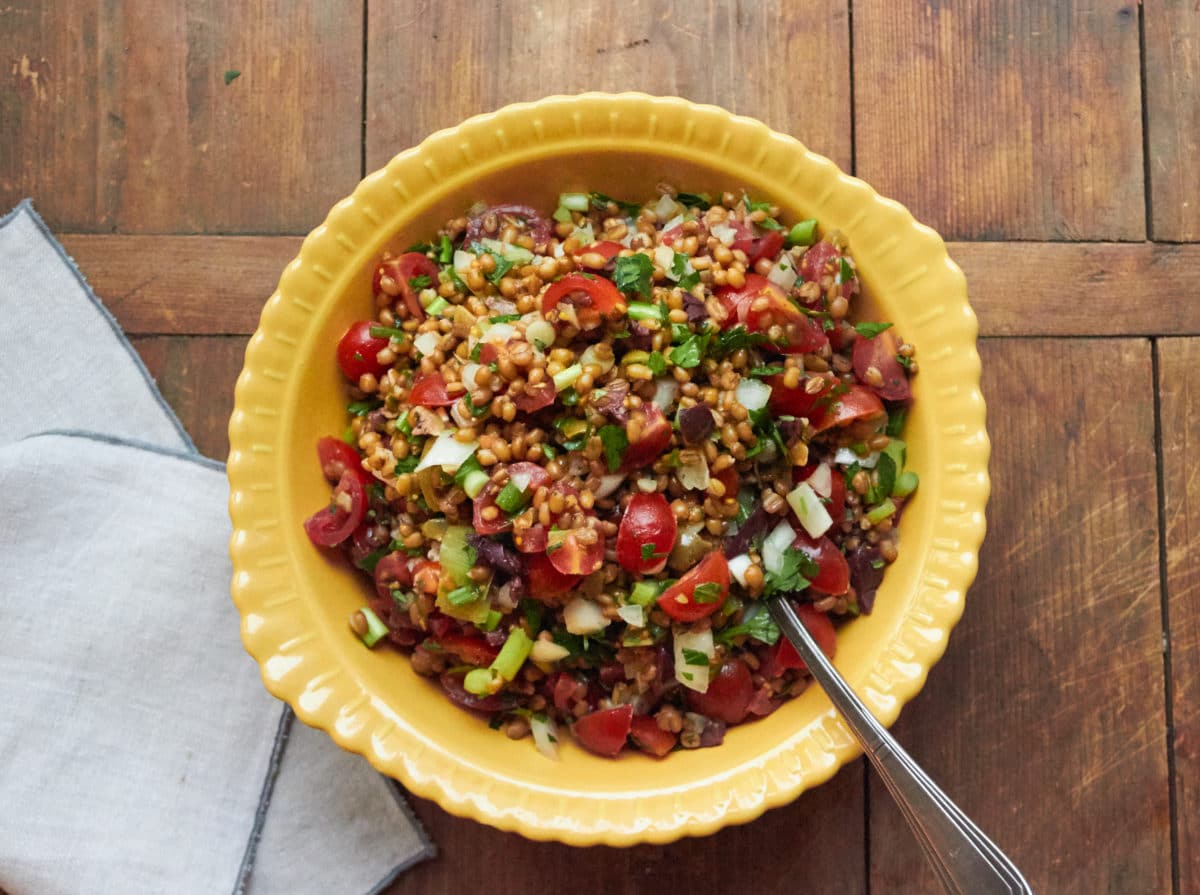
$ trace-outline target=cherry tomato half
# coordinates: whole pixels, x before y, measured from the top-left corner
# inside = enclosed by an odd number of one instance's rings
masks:
[[[513,533],[514,545],[518,551],[525,553],[545,553],[548,542],[548,532],[546,527],[540,524],[536,524],[519,533]]]
[[[818,573],[810,583],[813,590],[832,595],[844,594],[849,586],[849,567],[845,557],[837,546],[826,536],[814,539],[801,529],[797,531],[797,535],[792,547],[802,552],[818,566]],[[837,478],[841,478],[840,474],[835,474]]]
[[[585,254],[592,253],[599,254],[608,261],[615,257],[624,247],[618,242],[610,240],[601,240],[578,250],[577,254]]]
[[[676,518],[665,496],[660,493],[647,494],[639,492],[633,496],[620,524],[617,535],[617,560],[624,568],[635,574],[652,575],[662,570],[674,545],[677,532]]]
[[[771,386],[771,393],[768,402],[770,409],[776,414],[807,418],[811,420],[817,413],[817,409],[828,401],[826,397],[835,384],[833,381],[828,381],[824,387],[815,393],[809,393],[802,382],[799,386],[792,388],[786,387],[782,373],[766,378],[766,382]],[[824,403],[820,400],[826,398]]]
[[[370,335],[370,327],[378,325],[369,321],[358,321],[351,325],[341,338],[337,348],[337,358],[339,366],[345,376],[352,382],[357,383],[361,376],[368,373],[378,376],[386,369],[386,365],[379,363],[377,356],[379,352],[388,347],[389,342],[388,338],[378,338]]]
[[[382,261],[376,271],[373,282],[374,292],[377,295],[384,291],[401,296],[411,316],[416,319],[424,319],[425,313],[418,298],[420,290],[412,285],[411,280],[423,276],[429,278],[429,286],[436,288],[438,282],[439,270],[438,266],[422,253],[410,252],[397,257]],[[386,275],[391,280],[398,294],[383,289],[383,279]]]
[[[629,704],[616,707],[599,710],[584,716],[574,723],[572,730],[574,735],[581,745],[590,751],[606,757],[615,757],[624,746],[632,728],[633,709]]]
[[[443,651],[456,655],[465,663],[480,667],[486,667],[494,661],[499,652],[499,648],[491,645],[483,637],[462,633],[458,633],[437,638],[436,642],[442,647]]]
[[[751,273],[746,275],[744,284],[740,289],[729,286],[720,287],[713,293],[727,313],[722,323],[722,329],[727,329],[746,322],[746,315],[750,302],[761,295],[768,294],[773,287],[766,278],[757,274]]]
[[[881,332],[872,338],[865,338],[860,335],[854,344],[852,356],[853,369],[858,380],[884,399],[894,401],[908,401],[911,397],[911,390],[906,372],[897,358],[898,342],[891,328]],[[867,380],[867,370],[873,366],[882,378],[882,385],[872,387]]]
[[[343,474],[334,490],[330,505],[320,509],[306,520],[304,527],[311,541],[318,546],[331,547],[340,544],[352,535],[364,518],[366,510],[366,497],[362,481],[354,471],[348,470]],[[350,506],[348,510],[339,505],[338,501],[343,495],[349,498]]]
[[[808,248],[802,257],[799,267],[800,276],[807,282],[816,282],[820,283],[825,276],[834,276],[838,275],[841,254],[832,243],[823,241],[814,244]]]
[[[612,282],[600,276],[574,273],[566,275],[551,285],[542,296],[542,315],[547,315],[561,303],[566,302],[574,305],[581,329],[587,330],[598,326],[602,318],[615,316],[624,305],[624,300],[620,292]]]
[[[529,594],[532,598],[545,602],[555,602],[573,589],[582,576],[563,573],[556,568],[545,553],[531,553],[526,556],[526,574]]]
[[[810,421],[817,433],[833,427],[842,427],[861,420],[870,420],[883,417],[885,413],[881,400],[870,390],[860,385],[851,385],[848,391],[824,402],[816,408],[815,417],[810,417]]]
[[[722,606],[728,595],[730,575],[727,559],[720,551],[710,553],[658,598],[658,606],[676,621],[693,622],[711,614]],[[705,588],[698,602],[695,598],[695,589],[705,585],[716,585],[716,593],[706,593],[713,588]]]
[[[693,710],[709,717],[724,721],[728,724],[737,724],[744,720],[750,702],[755,693],[750,670],[742,660],[728,657],[710,680],[706,693],[687,690],[686,697],[689,707]]]
[[[774,259],[784,245],[784,235],[782,230],[769,230],[762,236],[753,241],[751,248],[747,253],[748,257],[748,263],[751,267],[759,260],[763,258]]]
[[[357,451],[343,440],[328,435],[319,439],[317,445],[318,458],[325,478],[331,483],[337,483],[345,471],[350,470],[360,477],[365,487],[375,481],[374,477],[361,466],[361,458]]]
[[[836,655],[836,632],[829,616],[817,610],[810,604],[801,604],[795,608],[804,626],[817,642],[822,652],[831,661]],[[778,677],[786,669],[805,669],[806,665],[786,637],[781,636],[779,640],[768,654],[760,672],[768,678]]]
[[[659,407],[652,403],[644,403],[641,409],[631,414],[631,419],[641,418],[642,426],[638,440],[629,442],[622,459],[621,470],[628,472],[652,465],[659,457],[671,441],[672,428]]]
[[[661,757],[669,753],[676,746],[676,734],[659,728],[653,716],[646,715],[636,715],[632,718],[630,735],[635,745],[647,753],[657,757]]]
[[[441,374],[435,372],[423,376],[415,381],[410,391],[409,398],[410,404],[428,407],[450,406],[455,403],[455,399],[449,395],[446,383]]]
[[[551,381],[543,381],[532,385],[528,384],[517,394],[508,394],[518,411],[525,413],[531,413],[553,404],[556,397],[556,389]]]
[[[384,556],[377,563],[373,574],[376,591],[381,598],[391,598],[391,592],[394,587],[406,590],[412,586],[412,573],[409,567],[409,556],[397,550]]]
[[[560,572],[566,575],[578,576],[590,574],[598,570],[603,565],[604,549],[604,538],[595,532],[595,541],[585,545],[580,530],[567,533],[563,539],[547,547],[547,554],[552,565]]]
[[[774,326],[781,327],[784,339],[778,343],[767,343],[764,348],[772,347],[785,354],[799,354],[818,353],[829,341],[819,321],[805,314],[788,298],[781,288],[764,279],[766,285],[752,301],[740,305],[739,312],[744,314],[744,323],[750,331],[765,334]]]

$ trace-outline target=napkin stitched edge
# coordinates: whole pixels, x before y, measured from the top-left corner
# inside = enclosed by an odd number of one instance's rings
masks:
[[[26,212],[48,243],[65,262],[68,268],[88,298],[109,326],[117,340],[124,348],[141,375],[148,389],[176,430],[187,448],[194,454],[199,454],[193,441],[173,410],[163,397],[156,384],[141,358],[114,317],[95,294],[75,262],[36,211],[30,198],[25,198],[0,219],[0,230],[6,226],[22,212]]]

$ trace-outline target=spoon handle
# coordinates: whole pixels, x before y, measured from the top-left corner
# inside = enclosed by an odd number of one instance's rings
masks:
[[[787,600],[773,599],[768,604],[771,615],[847,723],[900,808],[946,892],[956,895],[1032,895],[1032,889],[1009,859],[954,804],[875,719],[821,651]]]

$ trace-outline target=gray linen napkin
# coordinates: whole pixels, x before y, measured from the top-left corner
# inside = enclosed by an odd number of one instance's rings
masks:
[[[123,335],[27,201],[0,221],[0,492],[5,496],[0,521],[0,887],[13,895],[71,893],[377,893],[409,866],[436,853],[395,784],[302,723],[263,690],[256,666],[240,646],[237,615],[229,596],[227,487],[222,464],[199,456]]]

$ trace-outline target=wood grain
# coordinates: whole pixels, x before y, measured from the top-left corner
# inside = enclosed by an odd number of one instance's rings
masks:
[[[1200,109],[1200,5],[1193,0],[1143,0],[1145,46],[1146,110],[1152,219],[1151,234],[1153,238],[1167,240],[1200,240]]]
[[[402,11],[377,12],[372,5],[368,16],[367,167],[372,170],[435,130],[508,103],[588,90],[642,91],[719,104],[735,112],[754,116],[795,136],[848,169],[850,161],[849,29],[846,0],[765,0],[761,3],[687,2],[680,0],[635,0],[618,6],[599,0],[559,3],[497,2],[469,16],[460,4],[423,0]]]
[[[1200,565],[1196,562],[1200,546],[1200,475],[1195,458],[1200,450],[1200,339],[1169,339],[1159,342],[1159,378],[1165,524],[1173,702],[1176,811],[1179,850],[1180,892],[1200,892]]]
[[[1142,339],[1046,342],[1023,340],[983,341],[981,348],[993,446],[988,534],[963,621],[953,634],[948,652],[893,731],[934,779],[1020,866],[1035,891],[1059,893],[1166,893],[1171,884],[1155,461],[1150,345]],[[870,781],[871,890],[891,895],[939,891],[898,811],[875,780]]]
[[[1200,246],[1144,243],[962,243],[948,244],[949,253],[967,275],[971,303],[979,317],[982,334],[990,336],[1200,335]],[[61,239],[96,291],[130,334],[226,334],[254,332],[265,300],[273,291],[283,269],[300,248],[296,237],[189,237],[68,234]]]
[[[740,892],[750,887],[756,892],[865,893],[862,764],[856,761],[825,785],[747,825],[725,829],[710,837],[683,840],[666,846],[639,846],[627,849],[596,848],[578,849],[551,843],[536,843],[450,816],[430,802],[413,799],[417,813],[439,847],[440,856],[409,871],[388,891],[393,895],[441,895],[452,892],[486,892],[490,895],[517,895],[566,886],[573,895],[643,895],[650,892]]]
[[[186,337],[136,337],[131,340],[166,399],[202,454],[224,462],[229,450],[227,427],[233,408],[233,387],[242,367],[247,338],[243,336]]]
[[[228,4],[212,0],[138,0],[126,3],[81,4],[65,0],[15,0],[0,9],[0,158],[0,209],[31,195],[52,228],[104,232],[305,232],[320,222],[329,207],[352,189],[361,172],[362,2],[335,4],[312,0],[271,0],[250,4]],[[226,71],[241,74],[226,85]]]
[[[1138,19],[1134,3],[1111,0],[978,0],[950,4],[937,0],[855,0],[853,19],[857,175],[909,206],[918,217],[952,239],[1136,240],[1145,237]]]

